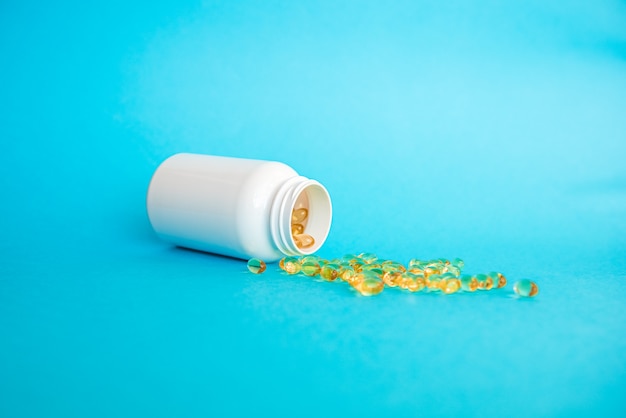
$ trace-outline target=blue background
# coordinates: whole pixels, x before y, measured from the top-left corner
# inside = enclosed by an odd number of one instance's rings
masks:
[[[42,2],[4,0],[0,5],[0,227],[0,417],[221,416],[355,416],[622,416],[626,415],[626,4],[622,1],[302,1]],[[283,161],[327,186],[334,202],[334,224],[321,256],[367,251],[405,262],[411,257],[462,257],[468,272],[503,271],[511,282],[524,277],[536,279],[541,293],[534,300],[518,300],[507,290],[448,296],[387,291],[373,298],[357,297],[346,285],[280,275],[273,264],[262,277],[248,274],[242,261],[174,248],[154,237],[145,214],[145,194],[151,174],[164,157],[182,151]]]

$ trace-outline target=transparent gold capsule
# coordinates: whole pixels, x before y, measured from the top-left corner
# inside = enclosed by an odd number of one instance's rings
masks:
[[[263,273],[266,269],[266,263],[263,261],[257,258],[252,258],[247,262],[247,267],[249,271],[255,274],[259,274]]]
[[[370,264],[376,261],[378,258],[375,254],[371,253],[362,253],[358,256],[364,263],[369,264]]]
[[[306,234],[301,234],[293,236],[294,241],[296,244],[300,249],[304,249],[312,247],[315,243],[315,242],[314,238],[310,235]]]
[[[459,269],[462,270],[464,266],[465,265],[463,260],[459,258],[456,258],[451,261],[451,264],[455,266]]]
[[[301,266],[300,262],[297,258],[293,257],[283,257],[279,262],[279,267],[284,271],[289,274],[296,274],[301,271]]]
[[[426,286],[428,287],[429,291],[437,291],[441,290],[441,276],[438,274],[432,274],[428,276],[426,276]]]
[[[403,283],[403,288],[407,289],[412,292],[418,292],[423,290],[426,286],[426,281],[423,276],[410,273],[402,273]]]
[[[464,291],[473,292],[477,290],[479,285],[477,280],[476,277],[469,275],[463,275],[460,279],[461,287]]]
[[[328,263],[330,264],[326,264],[322,267],[321,268],[320,272],[320,276],[324,279],[328,281],[333,281],[337,279],[339,273],[337,265]]]
[[[476,278],[478,282],[478,288],[482,290],[491,290],[493,287],[494,283],[492,278],[487,275],[483,274],[477,274]]]
[[[356,273],[352,267],[348,266],[343,266],[340,271],[339,276],[342,280],[348,283],[352,283],[355,279]]]
[[[308,209],[304,208],[301,208],[293,210],[292,214],[291,223],[294,224],[300,224],[304,222],[307,219],[308,215]]]
[[[319,264],[318,262],[313,260],[308,260],[310,261],[306,261],[301,264],[301,272],[306,275],[309,276],[314,276],[319,274],[321,269]]]
[[[291,232],[293,236],[303,234],[304,232],[304,227],[302,224],[298,223],[294,223],[292,224],[291,225]]]
[[[441,287],[442,291],[446,294],[450,294],[455,293],[461,289],[461,283],[459,279],[457,278],[447,278],[449,279],[444,279]]]
[[[408,267],[409,269],[413,268],[417,268],[422,269],[425,265],[426,263],[422,260],[415,258],[411,259],[410,259],[408,263]]]
[[[398,286],[397,280],[402,277],[402,273],[398,272],[385,272],[382,277],[382,279],[386,286],[390,287],[394,287]]]
[[[502,273],[497,272],[493,272],[489,275],[493,278],[494,284],[493,288],[501,288],[505,287],[507,283],[507,279],[506,278]]]
[[[363,277],[358,283],[355,287],[362,295],[366,296],[370,296],[375,295],[381,293],[384,289],[384,283],[381,278],[374,275],[365,274],[361,274]]]
[[[530,280],[526,279],[523,279],[516,282],[513,287],[514,291],[518,296],[525,297],[533,297],[537,295],[539,290],[537,284]]]
[[[406,268],[401,264],[397,262],[388,260],[383,262],[380,265],[384,272],[399,272],[403,273],[406,272]]]

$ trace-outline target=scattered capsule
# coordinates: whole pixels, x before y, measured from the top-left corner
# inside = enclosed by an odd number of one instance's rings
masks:
[[[461,271],[462,270],[454,265],[450,265],[445,268],[446,272],[451,274],[456,277],[460,277]]]
[[[366,296],[370,296],[375,295],[381,293],[384,289],[384,283],[381,278],[374,275],[366,274],[359,274],[364,277],[358,283],[355,287],[362,295]]]
[[[355,270],[351,267],[347,266],[348,267],[342,267],[341,271],[339,273],[339,277],[344,281],[348,283],[350,283],[354,281],[356,274]]]
[[[455,266],[459,269],[462,270],[464,266],[465,265],[463,260],[459,258],[456,258],[452,260],[451,264]]]
[[[294,223],[292,224],[291,225],[291,232],[293,236],[303,234],[304,232],[304,227],[302,224],[298,223]]]
[[[385,272],[382,277],[382,279],[386,286],[390,287],[394,287],[398,286],[398,279],[402,277],[402,273],[398,272]]]
[[[301,267],[301,269],[302,273],[308,276],[314,276],[320,273],[321,268],[318,262],[314,260],[310,260],[308,261],[302,262]]]
[[[279,267],[284,271],[289,274],[296,274],[300,272],[301,266],[300,262],[297,258],[293,257],[283,257],[279,262]]]
[[[489,274],[494,280],[494,288],[501,288],[505,287],[507,283],[507,279],[506,278],[502,273],[497,272],[493,272]]]
[[[259,274],[263,273],[266,269],[266,263],[263,261],[257,258],[252,258],[247,262],[247,267],[249,271],[255,274]]]
[[[328,281],[333,281],[337,279],[338,275],[338,266],[334,264],[326,264],[322,267],[321,268],[320,272],[320,276],[324,279]]]
[[[442,280],[443,282],[441,287],[442,291],[446,294],[450,294],[455,293],[461,289],[461,283],[459,279],[457,278],[449,278]]]
[[[477,290],[479,286],[478,280],[474,276],[468,275],[464,275],[460,277],[460,282],[462,290],[470,292],[473,292]]]
[[[437,291],[441,290],[441,286],[442,280],[440,275],[438,274],[433,274],[429,276],[426,276],[426,286],[428,287],[429,291]]]
[[[300,224],[307,219],[308,215],[308,209],[304,208],[301,208],[293,210],[291,220],[292,224]]]
[[[513,287],[514,291],[518,296],[525,297],[533,297],[537,295],[539,290],[537,285],[532,281],[527,279],[523,279],[516,282]]]
[[[402,277],[404,281],[403,286],[404,284],[405,288],[412,292],[418,292],[423,290],[426,286],[426,281],[423,276],[410,273],[403,273]]]
[[[306,234],[301,234],[293,236],[293,238],[296,244],[300,249],[304,249],[312,247],[315,243],[315,242],[314,238],[310,235]]]
[[[378,258],[375,254],[371,253],[362,253],[358,256],[364,263],[369,264],[370,264],[378,260]]]
[[[494,284],[493,280],[490,276],[483,274],[477,274],[476,278],[478,282],[478,288],[482,290],[490,290],[492,289]]]

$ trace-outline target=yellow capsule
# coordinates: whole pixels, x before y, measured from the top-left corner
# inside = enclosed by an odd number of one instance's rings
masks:
[[[321,269],[319,263],[316,261],[311,261],[313,260],[309,261],[306,261],[301,264],[301,269],[302,273],[308,276],[314,276],[318,274],[319,274]]]
[[[301,271],[301,266],[299,260],[294,257],[283,257],[279,262],[279,267],[284,271],[289,274],[296,274]]]
[[[483,274],[477,274],[476,278],[478,282],[478,288],[482,290],[491,290],[493,287],[494,283],[492,278],[487,275]]]
[[[406,268],[401,264],[397,262],[389,260],[388,260],[381,263],[380,266],[385,272],[398,272],[402,273],[406,272]]]
[[[460,290],[461,286],[461,283],[459,279],[455,278],[449,278],[444,280],[443,281],[442,288],[441,288],[444,293],[446,294],[450,294],[455,293]]]
[[[355,287],[362,295],[366,296],[370,296],[375,295],[381,293],[384,289],[384,282],[379,278],[373,275],[369,275],[365,274],[363,277]]]
[[[304,208],[300,208],[298,209],[294,209],[292,213],[291,223],[294,224],[300,224],[306,220],[308,216],[308,209]]]
[[[300,249],[304,249],[312,247],[315,243],[315,241],[313,237],[307,234],[298,234],[300,235],[295,235],[293,238],[296,244]]]
[[[292,224],[291,225],[291,232],[293,236],[303,234],[304,232],[304,227],[302,224],[298,223],[294,223]]]
[[[427,263],[426,261],[415,258],[413,258],[409,260],[408,265],[409,269],[412,268],[416,268],[423,269],[423,268]]]
[[[320,272],[320,276],[324,279],[328,281],[333,281],[337,279],[338,275],[338,266],[334,264],[326,264],[321,268]]]
[[[385,284],[386,285],[390,287],[394,287],[398,286],[397,279],[402,276],[402,273],[398,272],[385,272],[382,277],[382,279]]]
[[[479,285],[477,280],[476,277],[469,275],[464,275],[460,277],[461,286],[464,291],[473,292],[477,290]]]
[[[441,290],[441,276],[438,274],[432,274],[428,276],[426,276],[426,285],[430,291],[437,291]]]
[[[364,263],[369,264],[373,263],[373,262],[377,261],[378,257],[375,254],[371,253],[363,253],[359,254],[358,258],[360,258]]]
[[[356,273],[352,267],[347,266],[343,266],[340,271],[339,273],[339,277],[344,281],[348,283],[350,283],[355,280]]]
[[[404,284],[405,288],[412,292],[418,292],[424,289],[426,285],[425,277],[409,273],[403,273]]]
[[[255,274],[259,274],[263,273],[266,269],[266,263],[263,261],[259,259],[255,258],[251,258],[247,263],[247,267],[249,271]]]
[[[537,285],[532,281],[527,279],[523,279],[516,282],[513,287],[514,291],[518,296],[525,297],[533,297],[537,295],[539,290]]]
[[[502,273],[497,272],[493,272],[489,274],[494,280],[494,288],[501,288],[505,287],[507,283],[507,279],[506,278]]]

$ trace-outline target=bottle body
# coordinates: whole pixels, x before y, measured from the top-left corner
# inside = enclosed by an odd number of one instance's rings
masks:
[[[311,195],[323,200],[322,185],[303,177],[287,165],[277,162],[191,154],[176,154],[165,160],[155,171],[148,190],[147,201],[148,216],[153,228],[159,237],[179,246],[240,258],[258,257],[268,261],[274,261],[286,254],[304,253],[290,242],[291,234],[285,234],[286,218],[291,216],[291,210],[304,201],[308,206]],[[327,205],[318,206],[318,212],[323,212],[320,219],[327,219],[326,229],[318,227],[319,248],[327,236],[330,225],[330,197]],[[305,192],[293,197],[294,185],[304,187]]]

